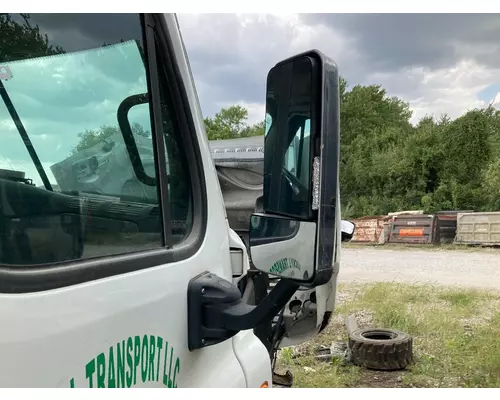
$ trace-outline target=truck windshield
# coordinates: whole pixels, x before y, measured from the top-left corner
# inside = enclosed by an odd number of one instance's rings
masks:
[[[120,196],[125,177],[134,177],[134,172],[126,151],[123,138],[118,127],[116,112],[121,101],[128,96],[148,91],[142,56],[135,40],[95,49],[8,62],[0,60],[0,158],[0,169],[20,173],[38,187],[44,187],[51,190],[95,192]],[[132,108],[128,117],[146,172],[154,167],[151,140],[151,128],[148,104]],[[119,168],[106,168],[105,163],[119,163]],[[110,175],[119,170],[122,180]],[[98,166],[100,175],[98,179],[93,172]]]

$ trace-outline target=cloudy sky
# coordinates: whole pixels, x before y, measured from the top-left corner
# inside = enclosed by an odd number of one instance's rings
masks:
[[[238,104],[248,107],[251,124],[264,118],[265,81],[268,70],[279,61],[291,55],[312,48],[320,49],[336,61],[342,74],[350,84],[381,84],[390,94],[408,100],[414,112],[413,122],[427,114],[457,116],[469,109],[493,102],[500,108],[500,14],[453,15],[421,14],[317,14],[288,15],[232,14],[182,14],[178,17],[192,67],[203,112],[207,116],[212,116],[223,107]],[[9,35],[0,35],[0,47],[10,58],[4,59],[0,50],[0,69],[8,67],[13,75],[6,77],[0,76],[51,180],[50,167],[67,158],[79,141],[79,133],[105,125],[117,125],[116,111],[121,101],[129,95],[146,91],[146,77],[136,40],[141,40],[140,22],[136,14],[113,15],[111,24],[109,15],[81,14],[33,14],[32,24],[38,24],[42,33],[47,34],[50,43],[65,48],[66,55],[22,61],[11,61],[28,48],[22,41],[1,41]],[[16,128],[5,106],[0,101],[0,168],[23,170],[39,184],[40,180]],[[147,105],[133,110],[129,117],[150,131]],[[102,48],[103,43],[118,43],[122,38],[125,42],[115,46]],[[15,20],[22,23],[19,16],[14,16]]]
[[[264,115],[265,82],[267,71],[278,61],[290,55],[312,48],[317,48],[335,60],[341,73],[351,84],[380,84],[387,89],[389,95],[396,95],[408,101],[414,113],[413,122],[427,114],[447,113],[452,117],[456,117],[468,109],[484,106],[493,101],[500,107],[500,14],[290,14],[286,15],[252,14],[179,14],[178,18],[193,70],[204,114],[212,115],[225,106],[238,103],[247,107],[252,122],[261,120]]]

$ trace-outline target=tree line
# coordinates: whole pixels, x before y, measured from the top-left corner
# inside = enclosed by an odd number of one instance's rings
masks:
[[[344,217],[351,218],[367,215],[383,215],[393,211],[421,209],[429,213],[446,210],[500,211],[500,111],[490,107],[470,110],[454,120],[445,115],[439,117],[425,116],[415,126],[410,123],[412,112],[408,103],[399,98],[388,96],[386,90],[380,85],[357,85],[350,88],[346,80],[341,78],[340,83],[341,154],[340,185]],[[264,122],[250,126],[246,124],[248,113],[242,106],[234,106],[222,110],[212,118],[204,118],[208,137],[212,140],[264,134]]]
[[[341,80],[341,155],[340,186],[344,216],[351,217],[386,214],[393,211],[419,209],[429,213],[444,210],[496,211],[500,209],[500,112],[491,107],[471,110],[453,120],[444,114],[439,118],[425,116],[414,127],[410,122],[412,114],[408,103],[396,97],[388,97],[384,88],[378,85],[363,86],[358,85],[349,90],[346,80]]]

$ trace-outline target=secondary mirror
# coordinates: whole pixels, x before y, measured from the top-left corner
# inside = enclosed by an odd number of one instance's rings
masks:
[[[303,281],[309,281],[314,274],[315,264],[316,222],[299,221],[285,217],[256,214],[252,214],[250,225],[249,239],[250,245],[250,255],[253,263],[256,268],[272,275]]]
[[[355,225],[354,223],[350,221],[342,220],[341,223],[341,238],[342,242],[346,242],[351,240],[354,234],[355,229]]]

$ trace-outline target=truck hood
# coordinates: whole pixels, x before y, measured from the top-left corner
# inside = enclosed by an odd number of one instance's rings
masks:
[[[262,190],[264,154],[264,136],[258,136],[254,137],[249,137],[225,140],[209,141],[211,154],[217,170],[222,184],[227,185],[231,185],[240,189],[249,190]]]

